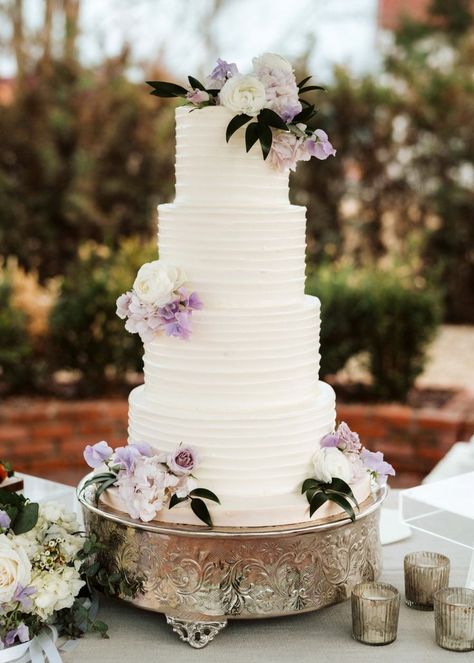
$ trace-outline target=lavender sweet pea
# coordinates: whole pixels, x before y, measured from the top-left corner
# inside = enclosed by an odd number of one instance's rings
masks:
[[[186,100],[196,105],[209,101],[209,95],[206,91],[202,90],[196,88],[188,92],[186,96]]]
[[[31,598],[37,591],[35,587],[31,586],[23,587],[20,583],[17,588],[13,597],[13,600],[19,602],[24,611],[29,611],[31,608],[33,603]]]
[[[317,158],[321,160],[325,160],[330,156],[335,156],[336,152],[329,140],[327,133],[320,129],[314,130],[314,132],[312,137],[305,141],[304,146],[309,155]]]
[[[216,65],[210,74],[206,79],[206,87],[209,89],[221,89],[225,83],[227,79],[239,73],[236,63],[229,63],[219,58],[218,57]]]
[[[194,470],[198,462],[197,453],[192,447],[179,447],[167,457],[167,464],[170,470],[177,476],[188,475]]]
[[[0,510],[0,527],[1,529],[6,530],[10,527],[11,521],[10,517],[6,511],[2,510]]]
[[[11,630],[6,634],[5,639],[5,644],[7,647],[13,645],[17,638],[22,643],[26,642],[30,639],[28,627],[23,623],[21,623],[15,628]]]
[[[378,482],[383,483],[386,481],[388,475],[393,476],[395,475],[395,471],[392,465],[385,461],[382,452],[372,452],[364,448],[363,448],[360,454],[360,457],[363,465],[374,477]]]
[[[83,453],[85,461],[90,467],[95,469],[101,465],[111,457],[113,450],[104,440],[93,445],[87,445]]]

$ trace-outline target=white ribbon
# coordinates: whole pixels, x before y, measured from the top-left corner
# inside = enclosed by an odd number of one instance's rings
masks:
[[[63,663],[55,643],[58,636],[56,628],[52,626],[49,626],[44,629],[36,636],[28,642],[19,644],[0,651],[0,663],[44,663],[48,660],[48,663]]]

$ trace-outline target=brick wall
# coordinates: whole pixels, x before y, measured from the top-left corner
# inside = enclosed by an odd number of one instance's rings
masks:
[[[71,402],[55,400],[12,399],[0,404],[0,458],[11,460],[17,470],[74,484],[87,470],[82,457],[84,445],[105,439],[114,447],[124,443],[126,439],[128,405],[125,400],[108,400]],[[354,430],[358,431],[365,445],[370,449],[383,451],[389,461],[396,467],[398,475],[393,485],[407,486],[417,484],[445,454],[454,442],[468,439],[474,432],[474,410],[471,400],[461,399],[451,404],[448,410],[416,409],[399,405],[358,405],[338,404],[338,419],[346,421]]]

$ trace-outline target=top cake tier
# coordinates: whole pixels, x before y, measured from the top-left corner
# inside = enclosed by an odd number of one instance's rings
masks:
[[[226,127],[234,114],[225,107],[215,106],[192,110],[189,106],[176,108],[176,203],[187,205],[260,207],[288,205],[289,179],[288,172],[280,172],[272,168],[269,163],[263,160],[260,146],[258,141],[247,154],[245,148],[245,127],[238,130],[226,144]]]

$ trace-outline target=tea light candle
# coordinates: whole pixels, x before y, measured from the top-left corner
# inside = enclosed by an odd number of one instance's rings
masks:
[[[422,551],[407,554],[404,559],[405,585],[405,601],[408,606],[420,610],[433,610],[433,594],[440,589],[447,587],[449,583],[450,561],[446,556],[437,553]]]
[[[474,589],[454,587],[441,589],[436,592],[434,596],[435,626],[435,635],[437,644],[443,648],[454,651],[474,651]]]
[[[353,638],[365,644],[374,645],[388,645],[396,639],[397,634],[400,600],[400,595],[397,589],[390,584],[377,582],[364,582],[359,584],[353,589],[351,597]]]

